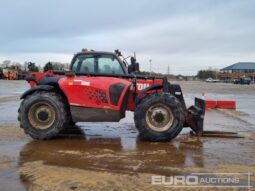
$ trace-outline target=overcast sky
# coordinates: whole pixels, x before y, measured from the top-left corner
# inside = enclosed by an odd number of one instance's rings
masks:
[[[135,50],[142,69],[149,70],[149,60],[152,59],[152,69],[157,72],[167,73],[167,66],[170,65],[170,72],[176,74],[195,74],[199,69],[216,68],[221,68],[239,61],[255,61],[255,0],[202,0],[198,1],[192,0],[174,0],[128,0],[124,1],[118,0],[93,0],[88,1],[84,0],[11,0],[6,1],[0,0],[0,62],[7,59],[20,62],[33,61],[41,65],[49,61],[70,62],[73,54],[84,48],[111,51],[118,48],[126,54],[131,54]]]

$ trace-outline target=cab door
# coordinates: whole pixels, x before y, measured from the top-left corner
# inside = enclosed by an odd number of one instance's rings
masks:
[[[125,116],[125,110],[122,109],[127,106],[125,104],[128,102],[123,100],[128,98],[127,97],[130,88],[131,82],[125,79],[107,76],[108,75],[104,76],[104,74],[125,74],[119,62],[111,55],[83,55],[77,58],[74,63],[73,68],[76,72],[85,74],[74,77],[70,77],[62,78],[59,83],[61,88],[67,97],[70,107],[72,115],[74,121],[118,121]],[[100,74],[100,76],[96,76],[92,74]]]

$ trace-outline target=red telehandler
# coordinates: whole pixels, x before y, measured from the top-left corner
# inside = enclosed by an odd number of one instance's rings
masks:
[[[205,101],[195,97],[195,104],[187,109],[180,86],[169,82],[166,77],[159,77],[139,75],[139,65],[136,61],[135,57],[131,57],[131,64],[129,65],[118,49],[114,52],[83,51],[75,55],[72,60],[69,71],[48,71],[44,73],[30,73],[26,79],[32,87],[21,96],[22,101],[20,106],[18,119],[20,123],[21,128],[34,139],[50,139],[58,135],[61,130],[68,124],[79,122],[118,122],[125,117],[126,110],[134,112],[134,117],[135,125],[143,139],[154,141],[168,141],[176,137],[181,131],[183,127],[190,127],[196,135],[203,136],[203,123],[205,111]]]

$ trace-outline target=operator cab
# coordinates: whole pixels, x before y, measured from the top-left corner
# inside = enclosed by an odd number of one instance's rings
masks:
[[[134,72],[139,70],[139,65],[136,61],[134,57],[131,57],[131,63],[129,66],[125,59],[117,49],[115,53],[105,52],[91,51],[87,51],[87,50],[82,52],[75,55],[71,63],[71,67],[70,70],[75,72],[76,73],[85,74],[89,74],[110,75],[126,75]],[[122,57],[123,59],[120,58]]]

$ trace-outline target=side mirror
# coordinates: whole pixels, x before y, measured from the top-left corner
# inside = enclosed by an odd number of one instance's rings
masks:
[[[130,64],[132,65],[128,65],[128,73],[130,74],[134,72],[139,72],[139,63],[135,62],[135,63]]]

